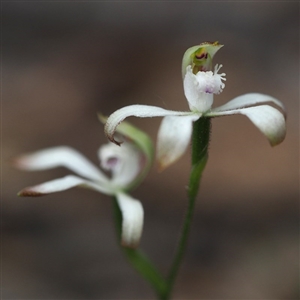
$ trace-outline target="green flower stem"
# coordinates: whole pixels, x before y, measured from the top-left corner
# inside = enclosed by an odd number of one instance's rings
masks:
[[[201,118],[195,122],[193,127],[192,142],[192,166],[188,190],[188,195],[189,201],[180,237],[178,245],[167,279],[168,288],[163,296],[164,300],[170,299],[171,294],[177,274],[183,258],[186,248],[189,234],[191,227],[193,214],[200,182],[201,176],[206,164],[208,157],[208,148],[210,136],[210,118]]]

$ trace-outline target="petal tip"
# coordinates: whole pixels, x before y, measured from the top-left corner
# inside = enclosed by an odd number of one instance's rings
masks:
[[[138,248],[140,243],[139,242],[141,241],[135,241],[129,242],[125,240],[121,240],[121,246],[125,248],[133,249],[133,250]]]
[[[109,138],[110,141],[118,146],[121,146],[123,142],[124,141],[118,141],[113,138],[115,137],[113,137]]]
[[[111,123],[107,122],[106,121],[104,130],[106,137],[107,135],[108,140],[115,144],[119,146],[123,143],[123,141],[119,141],[115,140],[114,135],[115,137],[116,127],[112,129],[110,128],[110,124]]]
[[[46,194],[44,193],[38,192],[33,190],[30,188],[26,188],[17,193],[17,196],[22,197],[38,197],[43,196]]]
[[[28,160],[24,154],[23,156],[21,156],[11,159],[10,162],[13,167],[20,169],[27,169],[28,167]]]
[[[284,135],[279,138],[281,139],[269,140],[271,146],[274,147],[280,144],[284,141],[285,137],[285,133]]]
[[[166,163],[162,161],[158,161],[157,170],[160,174],[162,172],[171,164]]]

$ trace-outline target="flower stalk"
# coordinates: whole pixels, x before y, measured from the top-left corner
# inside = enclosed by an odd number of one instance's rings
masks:
[[[208,158],[208,149],[210,137],[210,118],[201,118],[193,123],[192,144],[192,166],[189,183],[188,190],[188,206],[184,220],[182,229],[178,244],[172,264],[167,278],[168,288],[164,296],[164,300],[170,299],[171,294],[175,281],[178,272],[183,258],[186,250],[189,234],[191,228],[194,211],[201,178],[203,172]]]

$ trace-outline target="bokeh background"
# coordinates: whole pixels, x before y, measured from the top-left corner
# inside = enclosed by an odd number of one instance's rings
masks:
[[[96,152],[99,146],[107,141],[95,113],[100,112],[108,115],[120,107],[131,104],[150,104],[172,109],[188,109],[182,90],[181,68],[182,55],[187,48],[204,41],[218,41],[226,46],[215,56],[214,63],[223,63],[223,70],[227,75],[226,87],[223,93],[215,97],[215,105],[219,105],[238,95],[249,92],[259,92],[272,95],[284,102],[288,112],[286,141],[272,149],[262,134],[242,115],[214,119],[209,161],[203,177],[188,248],[174,291],[174,299],[299,299],[299,2],[158,2],[49,2],[2,2],[2,221],[2,299],[154,299],[155,295],[146,282],[131,269],[119,249],[112,218],[112,202],[109,197],[88,190],[76,189],[39,198],[19,198],[15,195],[21,188],[69,174],[68,170],[60,169],[30,173],[14,169],[10,163],[13,158],[23,153],[58,145],[68,145],[77,149],[98,165]],[[145,209],[145,225],[141,246],[158,265],[163,273],[167,273],[187,203],[186,190],[189,173],[189,152],[178,163],[159,174],[154,167],[147,180],[132,194],[142,201]],[[129,120],[148,132],[155,141],[160,119],[135,119]]]

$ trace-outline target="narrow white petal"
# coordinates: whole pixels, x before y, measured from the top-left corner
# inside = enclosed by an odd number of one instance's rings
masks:
[[[271,145],[274,146],[281,143],[284,139],[286,134],[286,128],[285,119],[282,113],[278,110],[268,105],[260,105],[260,106],[244,108],[240,109],[218,112],[212,112],[206,115],[211,116],[220,116],[238,114],[242,114],[247,116],[253,123],[268,139]]]
[[[212,112],[217,112],[230,110],[243,108],[255,105],[260,104],[271,102],[277,105],[285,111],[285,107],[284,106],[280,101],[275,98],[271,97],[272,96],[256,93],[248,93],[250,94],[245,94],[237,97],[231,100],[225,104],[219,107],[215,108],[212,109]]]
[[[115,144],[119,145],[123,142],[119,142],[114,139],[114,135],[117,127],[125,118],[132,116],[143,118],[146,117],[157,117],[175,115],[187,115],[191,112],[180,112],[168,110],[158,107],[154,106],[142,105],[131,105],[122,108],[116,111],[110,115],[106,122],[105,127],[105,133],[110,141],[114,142]]]
[[[21,156],[15,160],[15,164],[18,168],[31,171],[49,169],[57,167],[65,167],[73,171],[79,175],[83,176],[89,179],[101,181],[107,181],[106,177],[101,171],[79,152],[69,147],[63,146],[45,149],[31,154]]]
[[[97,184],[79,177],[71,175],[69,175],[62,178],[57,179],[53,180],[34,186],[25,188],[18,193],[19,196],[30,197],[35,197],[66,190],[79,186],[93,189],[103,193],[111,195],[113,194],[112,190],[109,185],[102,184],[104,185]]]
[[[143,227],[144,211],[141,202],[124,193],[118,193],[116,196],[122,215],[122,240],[121,242],[124,247],[137,248],[139,244],[142,233]]]
[[[163,119],[158,133],[157,146],[157,158],[159,165],[159,169],[161,170],[167,167],[173,163],[181,157],[187,148],[189,144],[191,138],[192,130],[192,123],[198,119],[202,115],[194,114],[195,115],[183,116],[168,116]]]

